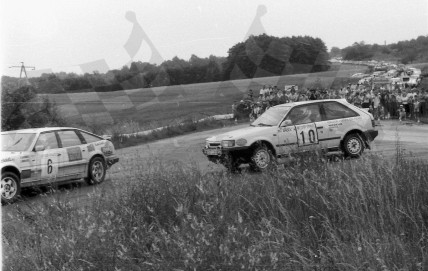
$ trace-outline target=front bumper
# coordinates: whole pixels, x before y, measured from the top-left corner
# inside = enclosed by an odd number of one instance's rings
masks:
[[[220,157],[221,156],[229,153],[230,152],[246,150],[251,147],[247,146],[234,147],[228,148],[224,148],[220,146],[219,146],[215,148],[211,148],[205,147],[202,149],[203,154],[207,156],[216,156]]]

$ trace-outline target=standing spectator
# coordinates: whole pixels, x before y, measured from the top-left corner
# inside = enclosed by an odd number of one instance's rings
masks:
[[[398,113],[399,102],[397,101],[397,97],[398,95],[394,93],[393,92],[390,96],[390,106],[389,110],[390,114],[390,117],[396,118],[398,117]]]
[[[307,101],[308,99],[306,95],[306,92],[305,91],[301,91],[301,93],[300,91],[296,101]]]
[[[341,97],[340,92],[339,90],[336,90],[332,96],[331,98],[334,99],[342,99],[342,95]]]
[[[379,120],[380,116],[380,105],[381,107],[380,101],[380,97],[378,92],[376,92],[373,98],[373,102],[374,118],[377,120]]]
[[[262,89],[260,89],[259,95],[262,95],[264,98],[266,91],[266,85],[263,85]]]
[[[420,103],[419,108],[420,109],[419,114],[420,117],[427,115],[427,108],[428,96],[424,89],[421,89],[421,91],[419,99]]]
[[[405,121],[406,117],[406,112],[403,105],[400,105],[398,111],[399,120],[400,122],[404,119]]]
[[[371,103],[371,97],[370,93],[369,93],[365,91],[363,92],[362,93],[362,97],[361,95],[362,101],[362,108],[369,108]]]
[[[321,94],[318,99],[322,100],[330,98],[329,97],[327,91],[328,90],[323,89],[322,91],[321,89]]]
[[[407,117],[410,119],[414,118],[414,100],[412,95],[408,95],[408,99],[407,102],[409,110],[407,113]]]
[[[400,96],[401,103],[403,106],[406,112],[406,114],[409,114],[410,112],[409,104],[408,102],[409,96],[406,91],[407,90],[403,90]]]
[[[413,107],[413,112],[414,118],[419,124],[420,120],[420,110],[421,112],[420,108],[421,102],[420,103],[418,95],[416,95],[414,96]]]
[[[344,99],[346,98],[347,90],[346,88],[341,88],[340,92],[339,93],[339,94],[343,100]]]
[[[297,96],[296,91],[294,88],[294,86],[291,90],[289,97],[290,102],[296,102],[298,98],[298,94]]]
[[[289,103],[290,101],[288,95],[287,96],[284,89],[282,92],[282,95],[279,99],[279,103],[282,104]]]
[[[352,99],[352,103],[353,105],[361,108],[362,102],[362,100],[361,100],[359,92],[356,92],[353,98]]]
[[[253,90],[251,89],[249,89],[248,94],[248,98],[251,100],[253,100]]]
[[[312,89],[314,88],[310,89],[310,93],[308,99],[311,100],[318,100],[318,92],[317,94],[316,89]]]
[[[385,119],[390,119],[391,113],[391,94],[390,96],[389,92],[385,91],[383,94],[383,103],[384,113]]]

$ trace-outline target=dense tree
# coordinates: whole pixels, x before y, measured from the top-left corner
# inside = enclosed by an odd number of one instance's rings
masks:
[[[428,36],[420,36],[415,39],[404,41],[399,41],[399,42],[387,45],[380,45],[376,44],[370,45],[363,42],[355,43],[351,46],[342,49],[340,52],[345,59],[350,60],[366,60],[370,59],[387,60],[398,60],[405,64],[410,63],[415,61],[422,62],[428,61]],[[334,57],[338,53],[336,48],[334,53],[330,51],[330,56]]]
[[[13,130],[32,127],[57,126],[63,126],[65,123],[58,112],[55,105],[49,100],[47,96],[37,96],[33,87],[26,85],[28,86],[23,86],[17,89],[2,89],[1,102],[1,110],[2,116],[1,120],[2,130]]]
[[[257,36],[251,36],[244,42],[238,43],[229,50],[227,59],[223,66],[225,79],[235,79],[242,75],[246,78],[252,78],[256,76],[277,75],[281,75],[293,73],[321,71],[329,69],[327,48],[321,39],[304,36],[294,36],[290,38],[278,38],[264,34]],[[241,73],[234,73],[235,69],[239,69]]]
[[[373,56],[374,54],[372,50],[371,45],[366,45],[363,41],[359,43],[356,42],[351,46],[342,49],[342,52],[344,59],[349,60],[370,60]]]
[[[332,47],[330,51],[330,56],[331,58],[340,57],[342,56],[341,51],[341,49],[337,47]]]

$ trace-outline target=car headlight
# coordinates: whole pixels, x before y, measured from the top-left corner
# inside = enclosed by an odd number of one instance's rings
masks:
[[[235,140],[222,140],[221,142],[221,146],[226,148],[235,146]]]

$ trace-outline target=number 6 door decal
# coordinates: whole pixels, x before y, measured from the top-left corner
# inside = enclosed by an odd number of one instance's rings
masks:
[[[58,155],[56,152],[55,154],[51,154],[42,156],[41,165],[41,177],[43,178],[47,178],[56,177],[58,173],[58,164],[59,160]]]
[[[298,143],[298,146],[305,146],[319,143],[317,129],[315,123],[308,123],[310,124],[297,125],[295,126],[296,130],[296,134]]]

